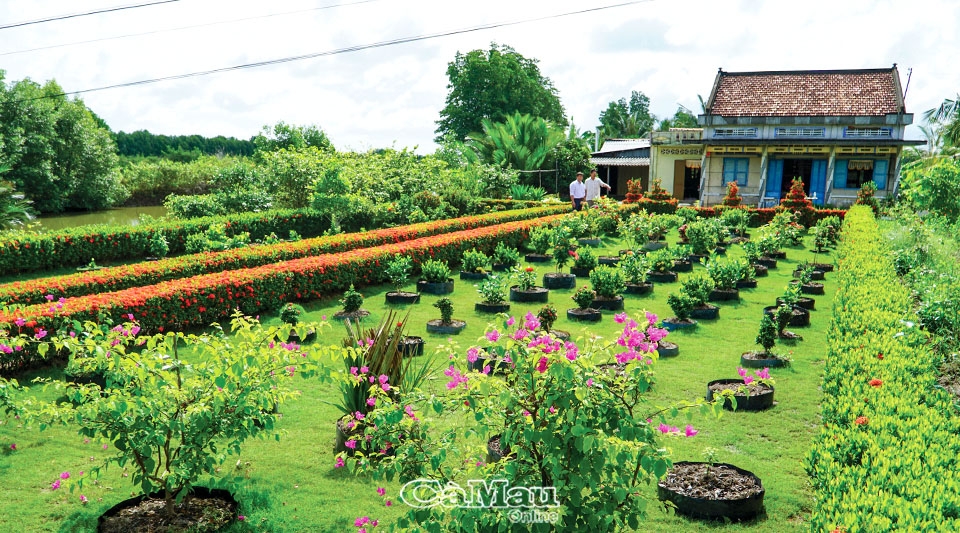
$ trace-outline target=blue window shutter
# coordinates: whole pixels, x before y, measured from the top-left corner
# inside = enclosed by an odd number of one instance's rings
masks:
[[[769,161],[768,172],[765,188],[764,196],[778,200],[779,200],[781,193],[781,187],[783,175],[783,159],[773,159]]]
[[[825,200],[826,178],[827,160],[823,159],[819,159],[812,162],[810,193],[816,198],[814,202],[817,205],[822,205]]]
[[[888,160],[875,160],[874,163],[873,176],[873,180],[876,185],[878,190],[885,190],[886,186],[888,166],[889,164]]]
[[[748,177],[749,165],[749,159],[745,158],[737,160],[737,178],[738,186],[746,186]]]
[[[838,188],[842,189],[847,188],[848,164],[848,160],[836,160],[834,172],[834,188]]]

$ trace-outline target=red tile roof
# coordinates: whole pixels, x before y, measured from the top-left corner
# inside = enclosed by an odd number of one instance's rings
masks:
[[[720,71],[709,106],[711,114],[723,116],[875,116],[904,112],[900,90],[899,75],[895,67],[884,69],[818,71],[749,72],[733,73]]]

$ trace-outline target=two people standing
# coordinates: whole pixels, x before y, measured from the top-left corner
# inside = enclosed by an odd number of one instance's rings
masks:
[[[574,210],[578,211],[582,209],[583,200],[586,200],[587,206],[592,208],[601,195],[601,189],[611,190],[610,186],[598,178],[596,169],[590,170],[590,178],[584,181],[582,172],[577,173],[575,181],[571,182],[569,190],[572,205]]]

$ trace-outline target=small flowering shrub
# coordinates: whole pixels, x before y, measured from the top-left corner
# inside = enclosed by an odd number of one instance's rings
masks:
[[[424,281],[431,283],[442,283],[447,281],[451,277],[451,272],[446,261],[427,259],[421,266],[421,276]]]
[[[461,365],[460,347],[453,345],[441,347],[451,352],[453,361],[444,373],[449,379],[446,396],[438,397],[403,391],[394,402],[384,404],[366,418],[376,421],[367,431],[374,448],[391,453],[356,454],[347,461],[360,472],[381,479],[418,480],[420,501],[406,485],[397,498],[413,504],[392,526],[404,530],[465,532],[529,530],[527,525],[509,526],[511,512],[535,509],[556,513],[558,522],[533,525],[533,531],[609,531],[638,528],[647,508],[646,489],[672,466],[664,439],[693,437],[698,432],[691,424],[682,430],[668,423],[676,408],[661,409],[645,403],[644,396],[652,384],[657,343],[668,333],[656,327],[657,316],[647,313],[639,322],[620,314],[616,319],[624,328],[615,341],[589,340],[582,347],[538,332],[542,324],[531,312],[524,317],[489,326],[480,343],[467,349],[468,360],[482,352],[495,355],[485,361],[507,364],[503,377],[490,377],[490,365],[471,372]],[[482,505],[462,506],[463,492],[435,492],[452,482],[467,486],[467,480],[505,481],[507,487],[553,489],[544,500],[522,494],[509,509],[488,495]],[[498,437],[502,458],[489,464],[471,436]],[[719,414],[720,406],[699,401],[685,406]],[[466,426],[448,424],[443,418],[457,415],[473,422]],[[474,457],[462,463],[452,463],[444,459],[456,453]],[[622,370],[615,372],[598,365],[616,362]],[[374,518],[363,515],[356,523],[368,526]],[[383,490],[377,493],[389,502],[394,497]],[[400,431],[406,438],[395,438]]]
[[[342,307],[342,311],[348,313],[356,312],[362,307],[364,299],[363,295],[357,291],[352,283],[339,301]]]
[[[652,271],[660,273],[664,273],[669,271],[673,268],[675,259],[677,259],[675,252],[668,247],[648,253],[645,257]]]
[[[582,286],[570,297],[576,304],[579,309],[584,310],[588,309],[593,302],[596,296],[595,292],[586,286]]]
[[[499,242],[495,248],[492,257],[492,261],[493,263],[505,265],[509,267],[515,266],[519,263],[520,257],[518,250],[516,248],[509,246],[502,242]]]
[[[478,273],[483,272],[485,267],[490,264],[490,257],[475,248],[464,252],[461,261],[461,270],[470,273]]]
[[[282,307],[280,314],[280,318],[282,322],[295,326],[299,323],[305,312],[304,308],[298,304],[289,302]]]
[[[385,274],[391,285],[393,286],[394,292],[401,292],[403,287],[408,283],[413,266],[412,260],[409,256],[403,255],[397,255],[387,263]]]
[[[555,307],[549,304],[546,304],[538,310],[537,317],[543,330],[549,332],[552,328],[558,317],[557,311]]]
[[[505,280],[502,276],[492,275],[479,283],[478,290],[484,303],[491,304],[500,304],[506,301],[506,285]]]
[[[551,246],[552,236],[552,230],[549,228],[543,227],[539,227],[531,230],[528,244],[535,254],[546,255]]]
[[[646,279],[647,274],[650,269],[649,263],[645,255],[633,252],[629,251],[622,256],[618,266],[624,274],[627,282],[635,285],[644,283]]]
[[[712,251],[718,242],[715,224],[710,221],[711,220],[700,220],[687,224],[686,235],[694,254],[705,255]]]
[[[588,247],[577,250],[577,254],[574,258],[574,267],[580,269],[592,269],[596,267],[598,263],[597,255]]]
[[[512,276],[516,281],[517,289],[521,291],[531,291],[536,285],[536,278],[535,269],[529,266],[522,268],[514,267],[512,274]]]
[[[622,295],[626,288],[626,278],[623,272],[620,268],[601,265],[590,271],[590,280],[594,290],[599,297],[611,299]]]
[[[553,230],[552,235],[553,257],[557,272],[559,272],[569,262],[573,260],[578,256],[576,242],[572,237],[569,231],[564,226],[559,226]]]
[[[694,306],[702,306],[706,304],[712,291],[715,289],[715,282],[709,277],[701,275],[695,275],[687,278],[682,282],[681,291],[687,295],[694,302]]]

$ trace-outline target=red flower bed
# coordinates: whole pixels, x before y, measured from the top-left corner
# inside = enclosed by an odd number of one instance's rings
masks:
[[[502,212],[415,224],[373,231],[314,238],[291,243],[256,246],[219,252],[209,252],[145,263],[114,267],[96,271],[17,282],[0,285],[0,301],[24,305],[43,303],[47,295],[52,295],[55,299],[114,291],[197,275],[247,268],[305,257],[410,240],[416,238],[566,212],[570,208],[565,204],[554,206]]]
[[[410,255],[416,264],[431,258],[453,262],[459,259],[464,251],[475,247],[490,253],[500,241],[515,247],[526,239],[531,228],[552,222],[564,215],[547,217],[443,234],[375,247],[284,261],[256,267],[202,275],[163,282],[158,284],[67,299],[59,310],[47,304],[36,305],[0,315],[0,322],[17,331],[14,321],[21,317],[34,327],[52,331],[75,321],[98,320],[103,314],[120,323],[132,315],[145,331],[160,331],[205,325],[226,319],[236,308],[249,315],[277,309],[286,301],[311,299],[346,289],[352,283],[360,286],[385,282],[383,265],[396,255]]]

